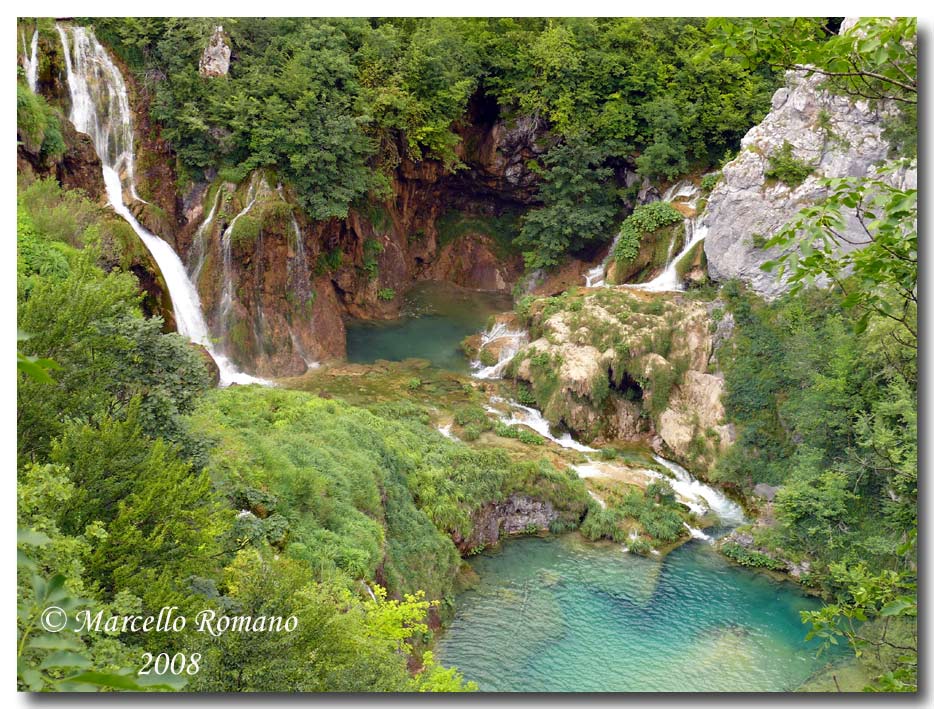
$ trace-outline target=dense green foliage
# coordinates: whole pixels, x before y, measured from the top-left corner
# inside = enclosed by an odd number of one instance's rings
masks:
[[[570,143],[553,148],[546,156],[544,162],[547,171],[543,173],[541,193],[545,206],[531,211],[525,216],[518,244],[529,249],[523,253],[528,268],[555,267],[568,251],[575,251],[591,242],[606,241],[617,208],[611,188],[606,182],[613,172],[610,168],[601,166],[603,157],[596,148],[585,144]]]
[[[472,530],[471,514],[487,501],[500,501],[514,493],[528,493],[566,509],[576,499],[577,519],[583,511],[585,495],[581,482],[544,464],[511,462],[501,451],[475,451],[445,438],[423,422],[420,409],[392,407],[385,417],[334,401],[323,400],[298,392],[239,388],[211,393],[193,420],[195,427],[215,442],[209,472],[236,508],[251,510],[256,514],[241,521],[240,535],[260,536],[310,565],[321,577],[345,576],[348,583],[382,581],[395,591],[425,590],[431,599],[448,596],[460,559],[447,533],[467,538]]]
[[[590,540],[604,538],[624,543],[635,553],[646,553],[656,546],[669,544],[687,536],[688,532],[684,524],[685,514],[677,501],[669,483],[660,479],[648,485],[645,492],[637,488],[604,484],[597,486],[599,495],[605,497],[605,508],[593,504],[581,527],[581,533]]]
[[[711,37],[699,20],[671,18],[540,19],[480,18],[361,19],[227,18],[98,18],[88,21],[129,65],[153,96],[151,110],[177,154],[182,178],[199,176],[209,168],[221,169],[228,178],[242,178],[255,167],[275,167],[291,184],[312,218],[344,217],[352,204],[385,196],[389,178],[401,160],[437,159],[451,169],[466,169],[457,152],[461,139],[456,129],[473,97],[491,97],[506,120],[530,119],[549,132],[542,146],[549,149],[540,164],[542,207],[529,213],[521,232],[530,267],[554,266],[559,255],[611,237],[613,220],[623,207],[613,175],[626,165],[649,177],[670,179],[695,166],[714,165],[763,114],[776,81],[769,69],[747,67],[710,49]],[[198,76],[199,55],[217,24],[221,24],[234,52],[229,75],[222,80]]]
[[[843,570],[856,564],[912,575],[913,553],[903,546],[917,524],[917,369],[914,351],[899,344],[899,323],[877,316],[862,327],[855,313],[843,307],[840,294],[808,290],[770,305],[735,293],[731,300],[737,327],[731,355],[722,357],[727,383],[726,411],[738,426],[739,438],[713,472],[716,479],[747,487],[762,481],[781,486],[773,504],[775,525],[755,530],[757,542],[786,558],[810,560],[809,580],[832,595],[854,593],[841,584],[848,576]]]
[[[43,97],[35,94],[22,82],[17,82],[17,134],[26,150],[46,161],[59,159],[65,150],[65,145],[59,116]]]
[[[587,539],[611,539],[642,555],[678,543],[696,521],[663,480],[639,488],[590,481],[604,507],[589,500],[582,480],[538,457],[546,440],[527,429],[494,421],[467,389],[453,420],[465,444],[437,433],[424,406],[437,393],[435,375],[418,371],[379,403],[362,407],[300,391],[241,387],[212,391],[202,352],[151,317],[130,266],[150,268],[148,254],[127,224],[82,195],[28,174],[21,179],[17,205],[18,431],[18,687],[31,690],[178,689],[183,681],[147,683],[136,676],[143,650],[201,652],[205,669],[184,686],[202,691],[456,691],[475,688],[428,653],[432,623],[449,615],[461,556],[481,511],[516,494],[553,504],[556,532],[579,527]],[[631,173],[661,181],[716,165],[766,109],[777,69],[807,67],[837,93],[900,105],[884,127],[898,157],[916,155],[917,86],[913,20],[864,19],[856,31],[838,37],[824,20],[562,19],[371,19],[119,18],[88,21],[128,66],[174,152],[183,183],[212,172],[239,182],[254,169],[275,168],[313,219],[341,218],[366,200],[375,215],[403,161],[438,160],[447,171],[470,170],[460,132],[475,100],[508,126],[530,125],[542,154],[528,166],[539,175],[538,203],[523,216],[471,217],[452,211],[437,224],[441,244],[481,225],[503,256],[522,248],[528,267],[548,268],[607,239],[633,197]],[[712,479],[748,496],[758,481],[780,488],[752,534],[753,548],[727,541],[720,551],[741,565],[774,571],[798,568],[828,604],[802,617],[825,644],[847,640],[871,666],[874,690],[911,690],[917,687],[917,192],[893,187],[904,162],[879,178],[824,180],[827,197],[757,246],[782,252],[767,268],[788,281],[791,293],[767,303],[730,282],[721,289],[736,330],[716,354],[726,379],[725,408],[739,438],[709,473]],[[617,358],[588,383],[589,405],[605,409],[613,388],[623,398],[651,396],[645,415],[659,417],[682,378],[688,360],[673,356],[671,302],[605,289],[591,296],[601,313],[589,312],[579,292],[521,301],[515,310],[537,339],[551,314],[567,311],[569,328]],[[296,615],[295,634],[203,634],[45,633],[38,618],[48,604],[146,616],[173,604],[189,617],[202,608],[253,615]],[[17,138],[33,166],[57,162],[66,149],[58,110],[17,81]],[[614,258],[623,263],[637,258],[643,236],[678,227],[684,216],[668,203],[638,206],[623,223]],[[517,397],[561,421],[557,374],[562,357],[535,351]],[[218,23],[235,51],[229,77],[210,79],[198,75],[200,53]],[[769,156],[767,176],[795,188],[812,172],[787,142]],[[289,207],[278,203],[237,221],[234,244],[249,245],[266,219],[286,219]],[[671,368],[625,379],[636,350],[673,358]],[[839,253],[848,209],[865,232],[858,249]],[[362,244],[363,272],[375,280],[382,243],[374,238]],[[332,244],[316,258],[315,273],[338,270],[343,253]],[[622,339],[623,323],[641,334],[638,343]],[[720,173],[712,173],[701,186],[713,190]],[[395,300],[393,288],[381,288],[378,299]]]
[[[299,393],[247,389],[219,391],[205,403],[208,377],[201,354],[177,334],[164,334],[160,319],[141,316],[136,278],[101,256],[100,241],[110,218],[80,196],[39,181],[22,189],[18,215],[18,318],[21,329],[18,386],[18,523],[21,530],[18,642],[20,688],[56,690],[92,689],[331,690],[447,691],[473,688],[454,671],[437,666],[422,646],[429,636],[425,619],[449,590],[460,559],[447,533],[459,525],[469,531],[469,512],[486,499],[532,489],[561,500],[585,493],[545,464],[513,464],[497,453],[472,453],[460,446],[438,449],[439,435],[419,421],[417,412],[393,410],[387,418]],[[294,634],[212,636],[194,632],[147,634],[83,631],[63,639],[41,630],[38,613],[50,602],[73,611],[152,615],[170,605],[191,620],[200,609],[296,614],[301,629]],[[147,682],[136,676],[144,652],[201,652],[204,673]],[[249,461],[236,459],[235,451],[262,436]],[[293,431],[286,428],[280,405],[299,421]],[[369,581],[376,600],[365,600],[361,579]],[[331,408],[338,412],[331,427],[319,425]],[[188,417],[198,405],[194,420],[211,419],[198,430]],[[225,428],[227,407],[234,409],[232,428]],[[410,658],[422,668],[413,674],[407,669]],[[310,430],[325,436],[310,446]],[[236,516],[244,507],[257,513]]]

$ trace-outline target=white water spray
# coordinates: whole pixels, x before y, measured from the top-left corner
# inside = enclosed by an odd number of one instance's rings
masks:
[[[500,348],[496,364],[486,366],[478,359],[471,362],[474,377],[478,379],[496,379],[501,378],[508,364],[518,352],[521,346],[528,342],[528,334],[523,330],[514,330],[504,323],[497,322],[488,330],[481,334],[481,340],[478,352],[482,352],[484,348],[495,342],[500,343]]]
[[[132,214],[123,199],[124,186],[133,199],[139,199],[135,191],[132,119],[126,87],[121,74],[104,49],[88,29],[80,27],[71,28],[74,48],[72,53],[65,28],[56,24],[61,39],[66,62],[66,72],[72,104],[70,119],[78,131],[88,134],[92,139],[103,167],[103,177],[109,201],[117,213],[127,221],[153,256],[166,283],[172,303],[178,332],[193,342],[205,347],[218,365],[221,385],[267,382],[238,371],[226,356],[215,350],[210,340],[197,291],[191,281],[181,260],[169,244],[143,227]]]
[[[232,255],[232,234],[238,220],[250,211],[256,200],[256,184],[255,179],[251,179],[248,187],[247,200],[247,206],[233,218],[224,232],[221,239],[222,263],[222,276],[223,280],[220,300],[218,305],[217,322],[221,339],[225,339],[229,328],[229,318],[233,308],[234,294]]]
[[[718,490],[697,480],[685,469],[676,463],[655,455],[655,461],[673,473],[674,479],[668,479],[672,487],[678,496],[691,510],[700,515],[713,511],[723,524],[731,525],[741,524],[746,520],[742,508]],[[651,471],[655,477],[663,478],[660,474]]]
[[[25,32],[21,30],[22,49],[23,47],[22,61],[28,85],[30,89],[35,94],[37,90],[38,70],[38,29],[34,29],[29,49],[27,47]]]
[[[584,452],[598,452],[598,449],[587,446],[577,441],[567,432],[558,437],[552,433],[550,424],[540,411],[532,407],[526,406],[514,401],[508,401],[495,396],[490,399],[493,404],[505,405],[507,410],[505,412],[492,406],[487,406],[485,410],[495,415],[504,425],[522,425],[531,429],[543,437],[564,448]]]
[[[652,280],[645,283],[635,284],[624,284],[628,287],[652,292],[673,291],[681,291],[682,287],[677,271],[678,264],[697,244],[705,238],[708,228],[698,224],[698,215],[684,218],[685,239],[683,247],[678,253],[674,254],[675,239],[670,242],[664,270]],[[682,181],[671,186],[662,196],[661,200],[669,203],[680,200],[691,209],[695,209],[700,191],[691,181]],[[585,287],[606,287],[605,274],[621,234],[618,233],[612,242],[605,260],[584,273]]]

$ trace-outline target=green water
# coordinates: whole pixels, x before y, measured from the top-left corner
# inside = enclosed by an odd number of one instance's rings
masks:
[[[371,363],[380,359],[399,361],[409,358],[429,359],[435,366],[457,372],[467,372],[470,365],[458,346],[464,337],[485,329],[489,315],[512,309],[512,298],[508,294],[473,291],[442,283],[426,282],[416,286],[406,294],[401,318],[389,322],[352,321],[347,324],[347,361],[359,363]]]
[[[663,561],[627,554],[617,546],[592,545],[573,534],[555,538],[527,538],[506,542],[501,550],[482,554],[470,563],[481,578],[478,586],[459,595],[455,620],[439,641],[438,653],[445,664],[456,666],[483,691],[559,692],[564,691],[785,691],[797,688],[832,658],[815,658],[816,647],[803,641],[808,629],[800,622],[799,611],[817,608],[818,602],[801,594],[795,587],[730,565],[705,542],[695,540],[669,554]]]

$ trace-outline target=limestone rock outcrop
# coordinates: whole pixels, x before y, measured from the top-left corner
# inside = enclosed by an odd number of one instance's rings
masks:
[[[231,50],[222,26],[217,26],[210,40],[203,53],[199,63],[199,72],[201,76],[210,77],[226,76],[229,70]]]
[[[585,292],[535,300],[524,306],[532,341],[518,352],[509,367],[511,376],[528,383],[539,407],[550,423],[564,426],[585,442],[640,441],[646,444],[659,437],[663,452],[699,470],[709,469],[720,453],[735,440],[733,430],[726,422],[721,398],[724,386],[723,376],[710,370],[716,328],[712,328],[708,305],[690,298],[621,288],[603,288]]]
[[[570,503],[566,509],[558,509],[550,502],[535,499],[526,495],[514,494],[503,501],[486,503],[472,514],[473,529],[465,536],[456,531],[453,535],[453,540],[461,553],[469,553],[479,548],[494,545],[506,536],[547,530],[554,522],[562,520],[573,525],[579,521],[585,510],[585,506]]]
[[[752,128],[743,139],[740,154],[723,168],[722,178],[710,195],[701,223],[708,229],[704,247],[710,276],[717,281],[739,278],[768,299],[780,295],[786,288],[775,275],[761,271],[761,264],[778,256],[776,249],[762,249],[763,242],[794,218],[801,208],[819,202],[827,193],[819,183],[821,178],[860,177],[874,174],[876,165],[888,159],[889,145],[883,136],[885,113],[894,109],[829,93],[821,87],[823,76],[793,70],[786,74],[786,85],[773,94],[771,110],[760,124]],[[796,188],[766,177],[770,160],[787,142],[795,159],[812,166],[812,173]],[[852,218],[845,236],[860,242],[865,235]],[[916,175],[908,174],[901,177],[905,184],[916,183]]]

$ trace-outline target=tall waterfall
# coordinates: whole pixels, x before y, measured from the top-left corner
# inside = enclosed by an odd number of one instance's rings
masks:
[[[167,242],[146,230],[135,218],[124,201],[124,189],[134,200],[139,200],[135,188],[132,120],[126,86],[120,72],[91,31],[81,27],[69,27],[74,47],[69,46],[68,30],[60,25],[56,25],[62,41],[72,105],[70,119],[78,131],[88,134],[92,139],[103,167],[103,177],[109,201],[117,213],[126,220],[150,251],[160,270],[168,288],[179,333],[206,348],[218,365],[222,385],[266,382],[237,370],[226,356],[213,347],[201,308],[199,295],[188,275],[182,261]]]
[[[38,28],[34,30],[29,48],[27,46],[25,32],[21,30],[22,50],[23,48],[22,61],[25,72],[28,86],[34,94],[37,90],[38,70]]]

